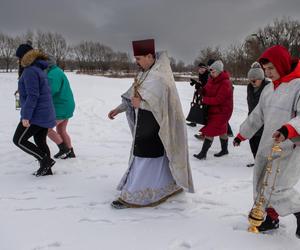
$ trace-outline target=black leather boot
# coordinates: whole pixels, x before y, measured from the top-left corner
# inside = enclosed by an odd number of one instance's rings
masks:
[[[76,156],[74,152],[74,149],[72,148],[70,148],[70,152],[65,154],[65,156],[62,156],[61,159],[76,158]]]
[[[212,144],[212,141],[207,139],[205,139],[202,146],[201,152],[198,154],[194,154],[193,156],[200,160],[206,159],[206,156],[208,151]]]
[[[56,162],[56,161],[51,158],[50,159],[50,168],[48,170],[43,176],[48,175],[53,175],[51,168]],[[31,174],[37,176],[37,172],[39,171],[36,171]],[[40,160],[39,163],[40,165]]]
[[[53,158],[62,158],[66,157],[67,154],[70,153],[71,150],[67,147],[65,143],[62,143],[57,145],[59,149],[59,152],[53,156],[55,157]]]
[[[221,151],[218,153],[214,154],[215,157],[220,157],[224,155],[227,155],[229,153],[228,150],[228,139],[222,139],[220,138],[221,147]]]
[[[46,175],[50,175],[50,171],[52,175],[51,167],[55,164],[55,161],[48,156],[46,155],[43,159],[39,161],[40,165],[40,168],[37,170],[36,175],[37,177]]]
[[[111,205],[113,208],[118,209],[124,209],[129,208],[127,205],[118,200],[116,200],[112,202]]]

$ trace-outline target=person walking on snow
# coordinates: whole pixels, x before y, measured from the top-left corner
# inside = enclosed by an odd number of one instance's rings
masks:
[[[133,137],[133,141],[129,163],[129,167],[122,179],[118,187],[121,193],[118,199],[112,202],[112,206],[117,209],[135,207],[155,206],[166,200],[167,198],[180,192],[185,188],[190,192],[194,192],[193,184],[188,155],[187,134],[185,120],[170,65],[170,61],[165,52],[155,54],[154,39],[135,41],[132,42],[136,62],[141,70],[138,75],[135,82],[126,93],[122,95],[122,104],[108,113],[108,117],[112,119],[120,113],[126,111],[126,113]]]
[[[29,44],[21,44],[16,51],[16,56],[19,58],[22,69],[20,70],[21,74],[18,83],[18,90],[20,97],[21,111],[20,109],[21,120],[16,129],[13,139],[14,144],[22,150],[36,158],[39,162],[40,166],[36,173],[36,176],[50,175],[52,174],[51,167],[56,163],[50,156],[50,151],[46,141],[48,129],[55,126],[55,113],[52,101],[50,90],[46,73],[44,71],[47,67],[46,61],[47,57],[39,51],[33,49]],[[32,136],[34,140],[34,143],[28,141]]]
[[[75,158],[75,155],[71,141],[71,138],[67,131],[67,127],[69,120],[72,116],[75,108],[75,104],[73,94],[67,77],[61,68],[57,67],[56,61],[54,57],[48,55],[48,66],[47,73],[52,96],[54,106],[56,115],[56,131],[52,127],[48,131],[48,137],[58,145],[59,151],[58,153],[54,155],[54,158],[59,158],[64,159],[71,158]]]
[[[300,238],[300,194],[294,187],[300,179],[300,148],[299,144],[300,138],[300,63],[299,59],[293,59],[287,49],[279,44],[264,51],[259,60],[265,72],[266,76],[273,81],[265,87],[261,94],[258,104],[245,121],[241,124],[239,133],[234,140],[234,146],[239,146],[242,140],[250,138],[264,125],[264,128],[256,156],[255,161],[253,180],[254,199],[255,201],[261,186],[260,181],[267,165],[270,152],[274,142],[279,143],[283,153],[281,157],[272,161],[273,167],[280,163],[280,172],[277,176],[272,195],[268,205],[264,204],[267,215],[263,223],[257,228],[260,232],[279,228],[279,216],[286,216],[292,214],[296,215],[297,223],[296,236]],[[269,197],[274,177],[276,171],[272,171],[272,175],[269,181],[265,196]]]
[[[199,76],[198,81],[195,80],[191,78],[190,85],[195,87],[193,88],[195,88],[193,96],[193,102],[198,103],[201,98],[202,94],[202,92],[201,94],[203,88],[206,84],[207,83],[209,74],[207,66],[203,63],[199,63],[198,66],[198,74]],[[187,123],[187,125],[192,127],[196,127],[196,122],[191,122]]]
[[[252,112],[258,103],[259,100],[262,92],[265,86],[271,82],[265,78],[264,72],[259,63],[258,62],[254,62],[248,72],[248,78],[250,82],[247,86],[247,97],[248,111],[248,115]],[[255,159],[258,148],[261,138],[263,130],[263,125],[256,133],[253,137],[249,139],[249,142],[252,154],[253,154],[253,158]],[[252,167],[255,165],[253,164],[247,164],[247,167]]]
[[[206,159],[207,153],[212,144],[213,140],[215,136],[220,136],[221,150],[219,153],[214,154],[215,157],[220,157],[228,154],[228,137],[227,133],[228,129],[228,122],[232,114],[233,108],[233,95],[232,84],[229,78],[229,74],[224,70],[224,66],[221,60],[218,60],[209,66],[210,76],[208,81],[203,90],[203,94],[202,103],[208,105],[208,120],[206,125],[200,129],[201,135],[204,136],[204,140],[201,151],[197,154],[193,154],[197,159],[202,160]]]

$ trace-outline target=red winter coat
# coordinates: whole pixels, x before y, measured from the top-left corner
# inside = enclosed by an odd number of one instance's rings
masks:
[[[232,84],[229,78],[229,74],[225,71],[223,71],[215,78],[210,77],[207,83],[204,88],[203,95],[203,103],[209,105],[208,112],[208,120],[207,125],[200,129],[203,135],[211,137],[222,135],[227,133],[228,122],[232,114],[233,108],[233,91]]]

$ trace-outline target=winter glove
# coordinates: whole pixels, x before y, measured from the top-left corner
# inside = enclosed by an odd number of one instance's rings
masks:
[[[240,146],[241,141],[243,141],[247,139],[245,138],[239,133],[234,139],[233,142],[233,146]]]
[[[272,136],[273,139],[274,137],[275,142],[279,143],[285,141],[288,137],[288,130],[286,126],[283,126],[275,132]]]
[[[282,126],[281,128],[277,130],[279,132],[286,138],[284,139],[288,138],[288,130],[286,126]]]
[[[190,85],[193,86],[199,82],[191,78],[190,79]]]
[[[233,146],[236,146],[234,147],[239,146],[240,146],[241,140],[239,137],[235,137],[233,141]]]

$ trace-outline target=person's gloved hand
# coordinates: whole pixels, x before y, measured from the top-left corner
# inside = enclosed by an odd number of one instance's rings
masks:
[[[286,126],[282,126],[281,128],[274,132],[274,135],[273,133],[272,138],[274,138],[275,142],[279,143],[285,141],[287,139],[288,135],[288,130]]]
[[[195,79],[190,78],[190,85],[193,86],[196,84],[198,84],[198,81],[194,80]]]
[[[238,147],[236,146],[240,146],[241,140],[238,136],[236,136],[233,141],[233,146]]]

